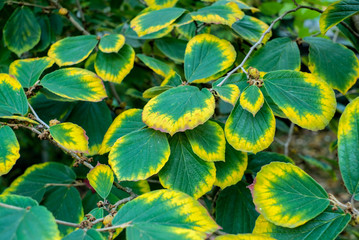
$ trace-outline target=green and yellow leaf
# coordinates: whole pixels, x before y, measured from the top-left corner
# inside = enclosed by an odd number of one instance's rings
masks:
[[[99,50],[105,53],[116,53],[124,46],[125,42],[125,37],[121,34],[109,34],[102,37],[99,44]]]
[[[171,67],[162,61],[151,57],[149,57],[143,54],[137,54],[136,56],[148,67],[152,70],[157,74],[163,77],[167,77],[170,73],[172,71]]]
[[[335,211],[331,210],[333,206],[329,206],[325,211],[313,219],[309,221],[305,224],[294,229],[278,226],[266,220],[261,214],[257,219],[255,227],[252,233],[260,234],[280,240],[301,240],[305,239],[316,240],[332,240],[337,239],[337,236],[342,232],[349,222],[351,218],[349,214],[345,214],[340,210]]]
[[[226,84],[220,87],[213,85],[213,90],[215,90],[218,95],[222,100],[231,104],[234,106],[236,103],[240,95],[240,91],[237,85],[233,84]]]
[[[12,129],[8,126],[1,126],[0,129],[0,176],[1,176],[8,173],[12,168],[20,156],[20,152],[19,154],[20,147],[15,134]]]
[[[236,52],[233,46],[227,40],[223,40],[213,35],[207,34],[201,34],[192,38],[188,43],[186,49],[184,63],[185,76],[188,82],[192,82],[196,83],[207,82],[206,78],[210,77],[232,66],[236,58]]]
[[[251,10],[252,13],[258,12],[260,10],[249,5],[242,1],[238,0],[205,0],[208,2],[214,2],[213,5],[224,5],[230,3],[228,2],[233,2],[237,4],[240,9],[249,10]]]
[[[286,71],[276,71],[268,73],[264,76],[264,86],[270,96],[283,113],[294,123],[304,128],[311,130],[320,130],[325,128],[334,115],[336,107],[336,101],[334,91],[323,81],[310,74],[296,71]]]
[[[182,25],[178,25],[177,23],[176,28],[177,32],[188,40],[192,39],[192,38],[198,34],[209,34],[210,32],[211,27],[209,26],[204,26],[198,33],[197,31],[197,27],[193,20],[192,19],[189,23],[185,23]]]
[[[9,69],[9,74],[12,75],[17,78],[17,79],[24,88],[28,88],[34,85],[39,79],[44,70],[50,67],[54,64],[54,60],[48,57],[44,57],[40,58],[33,58],[17,60],[11,63]]]
[[[151,8],[155,9],[170,8],[175,6],[178,1],[179,0],[144,0],[145,3]]]
[[[72,232],[68,235],[65,237],[61,239],[63,240],[101,240],[105,240],[105,238],[97,231],[93,229],[79,229],[77,230]]]
[[[37,201],[37,202],[41,202],[44,195],[47,190],[51,189],[48,184],[71,184],[76,179],[76,175],[71,168],[63,164],[58,163],[54,162],[47,162],[40,164],[35,164],[27,168],[25,172],[14,180],[9,187],[4,190],[3,194],[16,194],[24,196],[28,196]]]
[[[328,195],[322,187],[317,182],[301,169],[293,164],[278,162],[273,162],[264,166],[256,176],[252,192],[253,196],[253,200],[257,208],[264,217],[271,222],[279,226],[290,228],[294,228],[304,224],[320,214],[328,207],[329,203]]]
[[[227,234],[229,235],[224,235],[216,237],[215,240],[276,240],[276,239],[262,235],[258,234],[241,234],[235,235]]]
[[[63,123],[55,125],[50,127],[50,131],[51,135],[56,142],[60,144],[66,148],[76,152],[84,153],[88,153],[88,138],[84,129],[77,125],[69,122],[65,122],[67,123]]]
[[[148,99],[155,97],[164,92],[172,88],[173,88],[173,86],[165,85],[163,86],[157,86],[150,88],[145,91],[144,91],[142,96],[145,98],[150,98]]]
[[[281,162],[290,163],[294,164],[294,161],[290,158],[284,155],[274,152],[260,152],[256,154],[249,154],[248,157],[248,164],[247,171],[253,173],[251,174],[255,175],[260,171],[262,167],[273,162]]]
[[[245,64],[245,68],[253,67],[258,69],[259,71],[268,72],[278,70],[294,70],[299,71],[301,66],[301,62],[299,49],[297,43],[289,38],[277,38],[268,42],[265,46],[261,48],[252,55]]]
[[[275,118],[272,111],[266,103],[263,106],[257,113],[255,117],[249,112],[242,108],[238,101],[227,120],[225,127],[225,132],[226,138],[229,144],[237,150],[247,152],[251,152],[256,153],[265,149],[273,142],[275,133]]]
[[[182,84],[183,83],[181,77],[178,73],[173,70],[170,71],[170,72],[164,80],[162,81],[160,86],[171,86],[176,87]]]
[[[56,42],[52,44],[48,52],[48,56],[54,59],[57,65],[62,66],[67,66],[76,64],[81,62],[87,58],[96,46],[98,43],[97,37],[93,35],[82,35],[84,36],[68,37],[63,39]]]
[[[215,106],[215,100],[212,94],[205,88],[200,91],[197,87],[191,86],[180,86],[166,91],[152,99],[146,104],[143,110],[142,119],[145,124],[154,129],[169,133],[170,135],[174,135],[177,132],[182,132],[186,130],[195,128],[199,125],[204,123],[213,115]]]
[[[248,162],[248,158],[247,153],[241,152],[234,149],[231,145],[227,143],[226,145],[225,158],[225,162],[215,162],[216,172],[216,179],[214,185],[218,186],[223,189],[227,187],[235,184],[239,182],[243,178],[245,170],[246,170]]]
[[[15,9],[15,10],[7,21],[3,29],[3,37],[5,45],[13,52],[19,56],[24,53],[32,49],[40,41],[41,33],[41,28],[34,15],[32,11],[26,6],[22,6]]]
[[[119,225],[130,222],[130,226],[126,228],[126,235],[128,240],[136,240],[141,239],[144,235],[149,239],[185,239],[198,240],[203,239],[208,235],[212,233],[219,228],[219,227],[210,216],[204,207],[197,201],[185,194],[178,191],[170,190],[157,190],[142,195],[124,205],[115,216],[112,222],[113,226]]]
[[[168,160],[170,153],[170,148],[166,134],[150,129],[143,129],[138,131],[132,132],[118,139],[112,148],[109,155],[109,163],[119,181],[127,180],[132,181],[143,180],[159,172]]]
[[[53,93],[60,96],[68,99],[93,102],[98,102],[107,97],[106,91],[103,82],[94,73],[84,69],[78,68],[64,68],[53,72],[46,75],[41,81],[41,85]]]
[[[142,109],[130,109],[123,112],[115,118],[111,125],[107,131],[104,137],[99,154],[104,154],[110,151],[112,147],[118,139],[129,133],[139,130],[146,126],[142,121]]]
[[[338,151],[339,163],[340,171],[344,181],[346,187],[350,193],[359,196],[359,174],[357,170],[359,166],[359,151],[358,147],[359,143],[359,97],[358,97],[347,105],[344,112],[341,117],[339,122],[338,131]]]
[[[166,37],[156,40],[155,39],[155,44],[158,49],[165,55],[169,58],[176,62],[184,62],[185,51],[187,43],[187,41],[181,39]]]
[[[3,228],[0,228],[0,232],[1,236],[6,237],[10,239],[32,239],[47,240],[47,239],[60,240],[61,239],[59,231],[53,215],[43,206],[38,206],[38,204],[30,198],[15,196],[0,196],[0,202],[5,202],[9,205],[21,206],[21,209],[13,209],[0,206],[0,224]]]
[[[264,103],[264,97],[262,93],[259,88],[255,85],[252,85],[247,88],[244,91],[241,95],[240,98],[240,103],[243,109],[247,110],[255,116],[257,113],[262,107]]]
[[[342,45],[327,39],[316,37],[307,37],[303,40],[308,43],[309,43],[310,47],[309,52],[309,64],[308,66],[313,75],[324,80],[326,82],[333,88],[339,91],[344,94],[354,85],[359,77],[359,61],[354,52],[348,49]]]
[[[255,222],[259,214],[255,209],[255,205],[254,205],[250,190],[247,188],[248,184],[244,182],[238,182],[236,185],[228,187],[222,190],[219,194],[218,198],[216,202],[216,222],[222,227],[224,232],[232,234],[244,233],[248,233],[252,232],[255,225]]]
[[[130,72],[134,66],[135,53],[132,47],[126,44],[119,50],[118,54],[114,52],[112,53],[108,53],[98,52],[96,57],[95,64],[95,70],[99,77],[106,81],[108,81],[120,84],[123,80]]]
[[[194,153],[203,160],[211,162],[214,161],[225,161],[225,150],[226,142],[223,129],[218,123],[212,121],[208,121],[203,124],[198,126],[192,130],[189,130],[185,132]]]
[[[103,164],[99,164],[92,169],[91,170],[87,175],[87,179],[88,179],[90,184],[100,196],[104,199],[106,199],[109,194],[111,190],[114,179],[113,171],[111,169],[108,165]]]
[[[0,73],[0,97],[1,95],[0,102],[0,116],[10,116],[16,114],[25,115],[28,110],[28,105],[26,96],[24,91],[20,83],[13,77],[7,74]]]
[[[236,3],[232,2],[228,2],[227,4],[223,5],[213,5],[206,7],[200,9],[195,12],[190,13],[193,20],[202,22],[207,23],[221,24],[231,26],[238,20],[242,19],[244,16],[244,12],[240,9]]]
[[[199,158],[193,151],[188,139],[184,133],[178,133],[170,139],[171,154],[168,161],[159,173],[159,178],[162,185],[166,188],[182,191],[197,199],[212,189],[215,178],[216,170],[213,162],[207,162]]]
[[[245,15],[243,18],[237,21],[231,25],[232,29],[240,36],[246,40],[251,42],[253,43],[258,42],[261,37],[264,33],[269,27],[267,24],[257,18]],[[265,44],[271,36],[271,32],[267,34],[266,34],[262,42],[263,43]]]
[[[320,24],[320,29],[322,33],[323,34],[324,34],[331,28],[338,24],[342,21],[357,13],[359,10],[359,5],[358,1],[354,0],[343,0],[341,1],[337,1],[328,6],[325,11],[321,14],[319,22]]]
[[[165,8],[161,9],[152,11],[147,11],[135,17],[130,23],[133,30],[137,33],[139,37],[141,37],[148,34],[153,33],[168,27],[187,10],[179,8]]]
[[[14,115],[12,116],[0,116],[0,118],[5,119],[10,119],[15,120],[21,122],[25,122],[30,123],[36,125],[40,124],[38,122],[27,117],[20,116]]]

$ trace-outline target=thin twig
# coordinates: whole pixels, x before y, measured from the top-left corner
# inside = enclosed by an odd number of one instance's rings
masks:
[[[116,208],[120,205],[128,202],[135,198],[135,196],[131,196],[126,198],[125,198],[118,201],[113,205],[114,207],[115,208]]]
[[[338,199],[336,199],[334,195],[329,193],[329,199],[331,203],[335,206],[341,207],[340,208],[344,211],[350,213],[354,218],[359,216],[359,210],[356,209],[351,201],[346,204],[341,203]]]
[[[289,146],[291,142],[294,130],[294,128],[295,124],[293,123],[291,123],[287,139],[285,143],[284,144],[284,155],[288,156],[289,150]]]
[[[117,225],[109,227],[101,228],[100,229],[96,229],[96,231],[102,232],[111,230],[119,228],[125,228],[131,226],[131,222],[129,222],[119,225]]]
[[[110,89],[112,94],[118,103],[119,104],[121,104],[121,100],[116,90],[114,83],[110,82],[109,83]]]
[[[16,210],[24,210],[24,208],[16,207],[18,206],[9,205],[4,203],[0,203],[0,206],[6,208]]]
[[[131,188],[130,190],[130,188],[121,186],[119,183],[115,182],[112,184],[117,188],[129,194],[131,195],[129,196],[132,196],[137,197],[138,195],[133,192]]]
[[[80,1],[81,0],[76,0],[76,2],[78,9],[79,14],[81,19],[84,24],[85,21],[85,19],[84,15]]]
[[[60,220],[55,219],[57,220],[54,221],[58,224],[72,227],[77,228],[81,228],[80,224],[73,223]]]
[[[72,187],[81,186],[86,186],[86,184],[81,182],[81,183],[64,184],[60,183],[49,183],[45,184],[45,186],[43,187],[58,186]]]
[[[97,219],[92,222],[90,222],[94,225],[100,222],[104,221],[104,218],[101,218]]]
[[[90,35],[90,33],[74,19],[70,13],[69,11],[66,15],[65,15],[68,19],[74,26],[75,27],[85,35]],[[59,9],[63,8],[61,4],[56,0],[48,0],[53,4],[54,4],[55,7]]]
[[[10,1],[6,1],[5,3],[9,5],[13,4],[26,6],[35,7],[36,7],[47,10],[56,9],[54,6],[46,6],[30,3],[26,2]]]
[[[35,116],[36,120],[37,121],[41,124],[46,128],[48,129],[50,128],[46,123],[41,120],[33,108],[28,101],[28,105],[30,109],[34,116]]]

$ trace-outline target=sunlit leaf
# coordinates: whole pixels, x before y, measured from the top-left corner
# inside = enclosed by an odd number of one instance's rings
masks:
[[[40,26],[35,17],[32,11],[27,7],[22,6],[17,8],[12,14],[6,23],[3,29],[3,36],[5,45],[13,52],[19,56],[23,53],[32,49],[40,40],[41,34],[41,30]]]
[[[347,106],[339,121],[338,134],[338,152],[340,171],[344,181],[346,187],[351,194],[359,195],[359,173],[357,170],[359,167],[359,150],[358,146],[359,142],[359,96],[357,98],[347,105]]]
[[[20,156],[20,147],[15,134],[12,129],[8,126],[1,126],[0,129],[0,176],[1,176],[8,173],[12,168]]]
[[[96,57],[95,64],[95,68],[96,72],[103,80],[113,82],[120,84],[124,78],[128,75],[134,66],[135,53],[132,47],[126,44],[118,52],[108,53],[98,52]]]
[[[231,25],[232,29],[240,36],[245,39],[251,42],[257,42],[269,27],[267,24],[256,18],[249,16],[246,15],[241,19],[237,21]],[[264,37],[264,38],[262,42],[266,43],[269,38],[271,37],[271,32]]]
[[[257,175],[254,182],[253,191],[253,200],[257,208],[264,217],[276,225],[290,228],[294,228],[302,225],[320,214],[328,207],[329,203],[328,195],[322,187],[317,182],[301,169],[293,164],[278,162],[273,162],[264,166]]]
[[[262,107],[264,103],[264,97],[262,93],[259,88],[255,85],[250,86],[244,90],[240,97],[240,103],[243,109],[247,110],[255,116],[257,113]]]
[[[111,148],[116,141],[123,136],[127,134],[145,127],[146,126],[142,121],[142,110],[138,109],[130,109],[123,112],[118,116],[115,119],[107,131],[104,137],[99,154],[103,154],[109,152]]]
[[[209,80],[203,80],[216,74],[230,67],[234,62],[236,58],[236,52],[233,46],[227,40],[223,40],[213,35],[207,34],[200,34],[191,39],[188,43],[186,49],[184,63],[185,76],[188,82],[193,82],[198,83],[202,82],[206,82]]]
[[[88,178],[90,184],[95,190],[102,198],[106,199],[109,194],[111,190],[114,179],[114,177],[113,173],[111,169],[108,165],[103,164],[99,164],[94,168],[90,170],[90,171],[87,175],[87,180]]]
[[[150,88],[143,92],[143,97],[146,98],[151,98],[155,97],[160,94],[174,87],[172,86],[165,85],[163,86],[157,86]]]
[[[35,84],[35,83],[40,77],[44,70],[52,66],[54,62],[54,60],[48,57],[44,57],[40,58],[33,58],[17,60],[11,63],[10,67],[9,68],[9,74],[15,76],[24,88],[28,88]]]
[[[75,124],[67,122],[55,125],[50,127],[50,133],[54,140],[66,148],[73,151],[77,152],[88,153],[88,138],[85,131],[79,126]]]
[[[224,235],[216,237],[215,240],[276,240],[276,239],[262,235],[258,234],[244,234],[232,235],[228,234],[230,235]]]
[[[227,120],[225,127],[225,133],[227,141],[237,150],[256,153],[265,149],[272,143],[274,139],[275,129],[275,118],[272,111],[265,103],[262,108],[258,111],[256,115],[254,116],[249,112],[242,108],[238,101]]]
[[[178,133],[170,139],[171,154],[167,163],[159,173],[160,183],[166,188],[183,191],[197,199],[203,195],[211,189],[215,180],[215,167],[213,162],[207,162],[201,159],[194,153],[188,140],[185,134],[181,133]]]
[[[156,9],[167,8],[175,6],[178,1],[179,0],[144,0],[145,3],[150,7]]]
[[[334,92],[326,83],[312,75],[307,73],[292,71],[276,71],[265,74],[264,78],[264,86],[270,96],[287,117],[294,123],[304,128],[311,130],[320,130],[325,128],[334,115],[336,107],[336,101]]]
[[[54,59],[57,65],[62,66],[67,66],[76,64],[86,59],[94,49],[98,42],[97,37],[93,35],[84,35],[82,36],[68,37],[58,41],[56,43],[52,44],[48,52],[48,56]]]
[[[234,106],[236,103],[240,95],[240,91],[237,85],[233,84],[226,84],[224,85],[219,87],[215,85],[213,85],[213,90],[215,90],[218,95],[222,100],[231,104]]]
[[[124,46],[125,42],[125,37],[121,34],[108,34],[110,35],[106,35],[101,38],[99,46],[99,50],[105,53],[116,53]]]
[[[215,101],[213,95],[206,89],[199,90],[197,87],[191,86],[180,86],[166,91],[156,97],[151,99],[146,105],[143,110],[142,119],[145,124],[154,129],[169,133],[170,135],[190,129],[192,129],[208,120],[213,115],[215,106]]]
[[[0,73],[0,95],[2,96],[0,99],[0,116],[10,116],[16,114],[25,115],[28,110],[27,99],[24,91],[20,83],[13,77],[7,74]]]
[[[48,74],[41,80],[41,84],[47,89],[52,92],[62,97],[74,100],[88,101],[92,102],[96,102],[100,101],[107,96],[103,82],[93,73],[87,70],[79,68],[64,68],[53,72]]]
[[[340,91],[343,94],[347,94],[346,93],[356,82],[359,77],[359,61],[354,52],[339,44],[327,39],[316,37],[307,37],[303,40],[310,44],[309,53],[309,68],[313,75],[317,76],[325,81],[333,88]]]
[[[170,146],[169,146],[166,134],[150,129],[143,129],[128,134],[118,139],[112,148],[109,155],[109,163],[119,181],[127,180],[132,181],[147,179],[149,177],[159,172],[168,160],[170,153]]]

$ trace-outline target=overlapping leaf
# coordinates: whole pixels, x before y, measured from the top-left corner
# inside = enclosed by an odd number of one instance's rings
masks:
[[[102,164],[98,164],[95,168],[91,169],[91,170],[87,175],[87,180],[88,178],[90,184],[95,190],[102,198],[106,199],[109,194],[111,190],[114,179],[114,177],[113,173],[111,169],[108,165]]]
[[[130,222],[130,226],[126,228],[126,235],[128,240],[134,240],[141,239],[144,235],[148,239],[202,239],[216,230],[218,226],[211,218],[204,207],[192,198],[185,194],[177,191],[169,190],[158,190],[147,193],[124,205],[117,213],[112,222],[114,226]]]
[[[238,101],[227,120],[225,127],[225,133],[228,143],[232,145],[236,149],[241,151],[250,152],[256,153],[265,149],[272,143],[274,139],[275,129],[275,118],[272,111],[267,104],[264,104],[262,108],[258,111],[256,115],[254,116],[249,112],[242,108]]]
[[[178,62],[184,62],[185,51],[187,43],[187,41],[179,39],[166,37],[168,38],[162,38],[155,41],[155,44],[158,49],[164,54],[171,59]]]
[[[262,167],[273,162],[281,162],[290,163],[294,164],[294,161],[290,158],[284,155],[276,153],[277,152],[260,152],[256,154],[249,154],[248,157],[248,165],[247,170],[253,172],[251,173],[256,175],[259,171],[260,171]]]
[[[63,240],[105,240],[103,236],[100,233],[93,229],[89,229],[83,230],[84,229],[80,229],[75,231],[74,231],[62,239]]]
[[[215,162],[216,172],[216,179],[214,184],[224,189],[227,187],[235,184],[241,180],[247,167],[248,161],[247,154],[236,150],[230,145],[227,142],[226,147],[225,158],[225,162]]]
[[[98,42],[97,37],[93,35],[82,35],[84,36],[68,37],[63,39],[56,42],[56,43],[52,44],[48,52],[48,56],[54,59],[57,65],[62,66],[67,66],[76,64],[86,59],[94,49]]]
[[[166,8],[158,10],[150,11],[145,12],[135,17],[131,22],[131,28],[137,33],[139,37],[152,33],[153,33],[168,27],[179,17],[185,12],[185,9],[177,8]]]
[[[334,43],[330,40],[322,38],[316,37],[307,37],[303,40],[308,43],[309,43],[310,47],[309,52],[309,68],[313,75],[324,80],[333,88],[340,91],[343,94],[347,94],[346,93],[356,82],[359,77],[359,61],[354,52],[337,43]]]
[[[42,203],[53,215],[56,219],[68,222],[75,223],[79,224],[83,218],[84,214],[80,195],[79,191],[74,187],[61,186],[54,189],[50,191],[46,194],[46,197]],[[62,236],[64,236],[71,232],[75,230],[75,227],[72,227],[63,225],[59,225],[58,227]]]
[[[142,110],[138,109],[130,109],[123,112],[114,120],[109,128],[106,133],[100,149],[99,154],[103,154],[109,152],[111,148],[116,141],[123,136],[127,134],[145,127],[146,126],[142,121]]]
[[[169,146],[166,134],[150,129],[143,129],[128,134],[118,139],[112,148],[109,155],[109,163],[119,181],[126,180],[133,181],[146,179],[151,176],[159,172],[160,170],[168,160],[170,153],[170,146]]]
[[[0,129],[0,176],[8,173],[12,168],[20,156],[20,147],[15,134],[12,129],[8,126],[1,126]]]
[[[231,104],[234,106],[236,103],[240,95],[240,91],[237,85],[233,84],[226,84],[224,85],[219,87],[215,85],[213,85],[213,90],[215,90],[218,95],[222,100]]]
[[[247,110],[255,116],[259,110],[260,110],[264,103],[264,97],[262,93],[259,88],[255,85],[252,85],[247,88],[244,91],[241,95],[240,98],[240,103],[243,109]]]
[[[119,50],[118,54],[114,52],[112,53],[108,53],[98,52],[96,57],[95,64],[95,68],[96,72],[103,80],[113,82],[120,84],[124,78],[128,75],[134,66],[135,53],[132,47],[126,44]]]
[[[348,104],[344,112],[341,117],[339,122],[338,133],[338,153],[340,170],[346,187],[351,194],[355,194],[358,198],[359,194],[359,174],[357,170],[359,167],[359,151],[358,147],[359,141],[359,98],[357,98]]]
[[[99,50],[105,53],[116,53],[124,46],[125,42],[125,37],[121,34],[108,34],[110,35],[106,35],[100,39]]]
[[[190,13],[193,20],[208,23],[222,24],[230,26],[238,20],[242,19],[244,16],[244,14],[235,2],[228,2],[227,4],[223,5],[213,5],[206,7],[200,9],[195,12]]]
[[[235,234],[240,233],[251,233],[255,225],[255,222],[259,214],[256,212],[252,197],[250,191],[244,182],[240,182],[235,185],[227,188],[220,192],[218,199],[216,203],[216,222],[222,227],[224,232],[229,233]]]
[[[240,36],[245,39],[253,43],[259,41],[259,40],[264,33],[269,27],[267,24],[256,18],[249,16],[245,15],[243,18],[237,21],[231,25],[232,29]],[[269,38],[271,37],[271,33],[268,33],[264,38],[262,42],[266,43]]]
[[[246,68],[250,67],[254,67],[261,71],[266,72],[278,70],[300,70],[301,59],[300,58],[300,54],[297,43],[288,38],[277,38],[270,41],[262,48],[253,54],[253,55],[245,64]]]
[[[76,152],[87,153],[88,153],[88,138],[85,131],[79,126],[75,124],[67,122],[55,125],[50,127],[50,133],[54,140],[66,148]]]
[[[336,239],[338,235],[342,232],[350,220],[350,214],[345,214],[341,211],[332,211],[330,206],[322,213],[316,217],[305,224],[296,228],[292,229],[278,226],[268,221],[261,215],[258,217],[253,233],[260,234],[272,237],[278,240],[301,240],[305,239],[316,240],[320,240],[324,239],[328,240],[332,240]]]
[[[232,2],[236,3],[239,8],[242,9],[247,10],[251,10],[253,14],[254,13],[259,11],[259,9],[253,7],[247,4],[243,1],[239,0],[208,0],[214,2],[213,5],[224,5],[229,3],[227,2]]]
[[[180,132],[197,127],[199,125],[204,123],[214,114],[215,102],[213,95],[206,89],[199,90],[197,87],[191,86],[180,86],[166,91],[156,97],[151,99],[146,105],[143,110],[142,119],[145,124],[154,129],[169,133],[171,136],[177,132]]]
[[[174,87],[172,86],[165,85],[163,86],[157,86],[150,88],[145,91],[144,91],[142,96],[145,98],[151,98],[155,97],[160,94]]]
[[[21,209],[13,209],[7,208],[0,206],[0,233],[2,238],[11,239],[34,239],[45,240],[49,239],[60,240],[60,236],[59,231],[56,224],[54,216],[43,206],[38,206],[37,202],[25,197],[8,195],[4,196],[0,196],[0,202],[21,207]],[[27,210],[26,207],[31,207]]]
[[[74,100],[88,101],[92,102],[96,102],[100,101],[107,96],[103,82],[93,73],[87,70],[79,68],[67,68],[61,69],[48,74],[41,80],[41,84],[47,89],[52,92],[62,97]]]
[[[44,57],[40,58],[33,58],[17,60],[11,63],[11,64],[9,68],[9,74],[15,76],[24,88],[28,88],[35,84],[35,82],[40,79],[39,78],[45,69],[46,69],[52,66],[54,62],[54,60],[48,57]]]
[[[152,70],[157,74],[163,77],[167,77],[170,73],[172,69],[171,70],[170,66],[165,63],[164,62],[154,58],[146,56],[147,55],[141,54],[137,54],[136,56],[148,67]]]
[[[258,234],[240,234],[236,235],[224,235],[216,237],[215,240],[276,240],[276,239],[262,235]]]
[[[151,8],[156,9],[167,8],[175,6],[175,4],[179,1],[177,0],[144,0],[145,3]]]
[[[207,121],[207,122],[203,124],[198,126],[192,130],[189,130],[185,132],[191,145],[193,151],[197,156],[206,161],[225,161],[225,149],[226,143],[224,134],[223,130],[221,126],[215,122],[211,121]]]
[[[286,71],[276,71],[268,73],[264,76],[264,86],[270,96],[284,114],[294,123],[304,128],[311,130],[321,130],[327,125],[334,115],[336,107],[336,100],[333,90],[324,82],[312,75],[307,73],[292,71]]]
[[[257,208],[265,218],[276,225],[290,228],[294,228],[302,225],[320,214],[328,207],[329,203],[328,195],[322,187],[312,178],[301,169],[293,164],[278,162],[273,162],[264,166],[257,175],[254,184],[252,193],[254,202]]]
[[[320,29],[323,34],[324,34],[331,28],[347,18],[353,15],[359,11],[359,5],[358,1],[354,0],[344,0],[340,1],[337,1],[327,7],[327,9],[321,14],[320,19]]]
[[[59,184],[57,183],[66,184],[70,184],[75,180],[76,176],[72,169],[62,164],[57,163],[53,162],[47,162],[45,163],[32,165],[31,167],[27,168],[24,174],[15,179],[11,184],[2,194],[16,194],[30,197],[34,199],[39,202],[41,201],[50,184]]]
[[[0,116],[10,116],[16,114],[25,115],[28,109],[27,100],[25,93],[20,83],[13,77],[7,74],[0,73],[0,95],[2,96],[0,99]]]
[[[206,34],[200,34],[191,39],[188,43],[186,49],[184,63],[185,76],[188,82],[193,82],[197,83],[204,82],[209,82],[208,78],[220,72],[225,70],[231,66],[234,62],[236,58],[236,52],[234,48],[231,43],[225,40],[220,39],[214,35]]]
[[[185,134],[181,133],[178,133],[170,139],[171,154],[168,161],[159,173],[160,183],[166,188],[177,190],[179,190],[192,196],[197,199],[212,189],[215,178],[216,170],[213,162],[207,162],[202,160],[194,153],[190,144]]]
[[[25,52],[31,50],[40,40],[41,33],[41,29],[39,24],[36,19],[32,11],[27,7],[18,7],[12,14],[6,23],[3,29],[3,35],[5,44],[11,51],[15,53],[19,56]]]
[[[14,115],[10,116],[0,116],[1,119],[10,119],[20,122],[25,122],[30,123],[36,125],[40,124],[38,122],[27,117],[20,116]]]

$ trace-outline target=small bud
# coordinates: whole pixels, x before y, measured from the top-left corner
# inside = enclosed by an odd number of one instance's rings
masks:
[[[68,10],[65,8],[60,8],[59,10],[59,14],[62,15],[67,15],[68,14]]]
[[[61,122],[56,119],[52,119],[54,120],[50,120],[49,125],[52,126],[59,124],[61,124],[59,123]]]
[[[111,226],[112,225],[112,221],[114,217],[110,214],[108,215],[104,218],[103,223],[105,226]]]
[[[260,77],[260,72],[255,68],[250,67],[248,70],[248,73],[251,79],[259,79]]]

